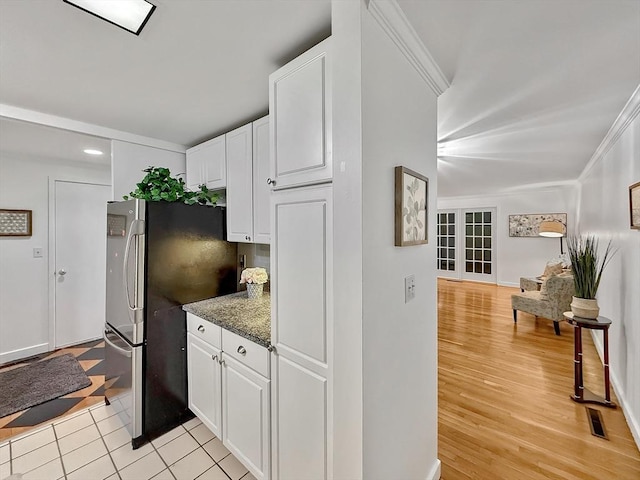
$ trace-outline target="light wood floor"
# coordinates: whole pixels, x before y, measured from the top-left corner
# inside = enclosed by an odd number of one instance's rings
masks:
[[[442,462],[442,479],[507,480],[640,480],[640,456],[620,408],[614,410],[591,405],[602,412],[609,441],[591,435],[585,407],[572,401],[569,397],[573,390],[573,328],[565,323],[561,325],[561,336],[556,336],[550,321],[519,313],[517,326],[513,322],[509,296],[519,289],[466,282],[453,282],[440,279],[438,283],[439,339],[439,457]],[[584,332],[585,386],[597,394],[604,394],[602,366],[590,336]]]

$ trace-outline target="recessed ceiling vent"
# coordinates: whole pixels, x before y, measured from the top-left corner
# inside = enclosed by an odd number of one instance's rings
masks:
[[[152,4],[145,0],[62,0],[65,2],[134,34],[139,35],[156,7]]]

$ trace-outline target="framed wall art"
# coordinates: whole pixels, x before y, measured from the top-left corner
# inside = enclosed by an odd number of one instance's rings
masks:
[[[0,209],[0,236],[32,236],[32,210]]]
[[[509,237],[538,237],[540,224],[544,221],[559,221],[564,227],[564,231],[567,231],[567,213],[551,213],[547,214],[521,214],[509,215]]]
[[[406,246],[424,244],[428,243],[427,218],[428,178],[403,166],[396,166],[395,171],[395,246]]]
[[[630,228],[640,230],[640,182],[634,184],[629,187],[630,216]]]

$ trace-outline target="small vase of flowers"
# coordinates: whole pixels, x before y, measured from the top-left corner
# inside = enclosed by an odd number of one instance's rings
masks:
[[[254,299],[262,297],[263,292],[263,286],[268,280],[268,275],[265,269],[260,267],[244,269],[241,274],[240,284],[247,284],[247,290],[248,298]]]

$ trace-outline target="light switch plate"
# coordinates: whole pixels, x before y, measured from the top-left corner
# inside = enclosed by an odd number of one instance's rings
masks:
[[[405,303],[407,303],[415,298],[415,275],[412,275],[405,277]]]

